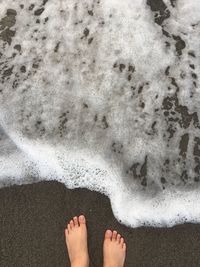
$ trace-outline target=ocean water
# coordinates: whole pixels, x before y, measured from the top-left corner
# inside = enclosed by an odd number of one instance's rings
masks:
[[[104,193],[110,198],[114,214],[119,221],[131,227],[146,225],[161,227],[187,222],[200,222],[200,85],[199,81],[200,65],[200,0],[194,0],[67,0],[0,0],[0,186],[29,183],[41,180],[57,180],[63,182],[69,188],[87,188]]]

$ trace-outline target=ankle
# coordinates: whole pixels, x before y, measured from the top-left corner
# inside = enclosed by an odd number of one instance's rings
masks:
[[[86,267],[90,266],[88,265],[89,266],[85,265],[87,266],[83,265],[81,264],[83,263],[78,262],[80,263],[77,262],[72,264],[71,263],[71,267],[83,267],[81,266]]]
[[[71,267],[89,267],[89,258],[84,258],[86,259],[82,258],[80,258],[73,260],[71,263]]]

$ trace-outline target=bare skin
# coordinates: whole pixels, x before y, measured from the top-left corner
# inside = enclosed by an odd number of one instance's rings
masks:
[[[87,236],[86,219],[82,214],[81,216],[73,218],[69,223],[65,231],[66,243],[71,264],[71,267],[89,267],[89,258],[87,242]],[[103,248],[103,267],[123,267],[124,265],[126,250],[126,245],[123,238],[115,231],[107,230],[105,233]]]
[[[120,234],[117,233],[117,231],[106,230],[105,235],[103,247],[104,262],[103,265],[105,267],[123,267],[124,265],[125,258],[126,252],[126,244],[124,243],[124,239],[122,238]]]
[[[65,230],[65,234],[67,247],[70,261],[71,265],[71,267],[88,267],[89,265],[89,259],[87,241],[87,234],[86,221],[85,216],[81,215],[78,217],[74,217],[70,222]]]

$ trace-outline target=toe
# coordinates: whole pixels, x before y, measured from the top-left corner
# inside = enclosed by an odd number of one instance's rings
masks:
[[[69,232],[67,228],[65,230],[65,237],[67,238],[69,234]]]
[[[74,224],[73,220],[70,220],[70,226],[72,230],[74,228]]]
[[[125,251],[126,251],[126,243],[123,243],[122,249]]]
[[[67,227],[68,231],[69,233],[71,229],[70,224],[69,223]]]
[[[86,222],[85,216],[84,215],[80,215],[79,218],[79,223],[81,224],[85,224]]]
[[[105,239],[110,239],[111,240],[112,235],[112,231],[110,230],[106,230],[105,235]]]
[[[121,237],[120,243],[123,248],[124,241],[124,238]]]
[[[112,234],[112,240],[115,241],[117,240],[117,231],[114,230]]]
[[[78,227],[79,226],[78,221],[78,219],[76,215],[73,219],[75,227]]]
[[[119,234],[117,234],[117,242],[120,243],[120,241],[121,235]]]

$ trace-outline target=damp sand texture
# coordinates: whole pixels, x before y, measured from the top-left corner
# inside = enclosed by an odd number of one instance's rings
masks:
[[[30,2],[3,0],[0,3],[0,161],[0,186],[28,183],[43,180],[55,180],[63,182],[68,188],[83,187],[106,194],[110,199],[115,217],[121,222],[132,227],[144,225],[158,226],[169,226],[185,222],[200,222],[200,206],[196,205],[200,199],[200,189],[199,185],[200,175],[200,91],[199,87],[200,59],[199,39],[200,35],[200,1],[173,0],[159,1],[148,0],[124,1],[89,0],[85,1],[37,0]]]
[[[0,248],[0,267],[53,267],[70,266],[65,243],[64,230],[66,223],[75,215],[83,213],[87,217],[88,233],[88,239],[90,259],[90,267],[101,267],[103,262],[102,252],[104,233],[107,228],[116,229],[125,238],[128,250],[124,267],[195,267],[200,266],[200,256],[199,252],[200,242],[200,226],[193,224],[175,226],[171,228],[159,228],[141,227],[134,229],[129,228],[119,223],[113,215],[111,208],[109,199],[102,194],[84,189],[79,189],[69,190],[62,184],[55,182],[40,182],[29,185],[15,186],[0,189],[0,237],[1,241]]]

